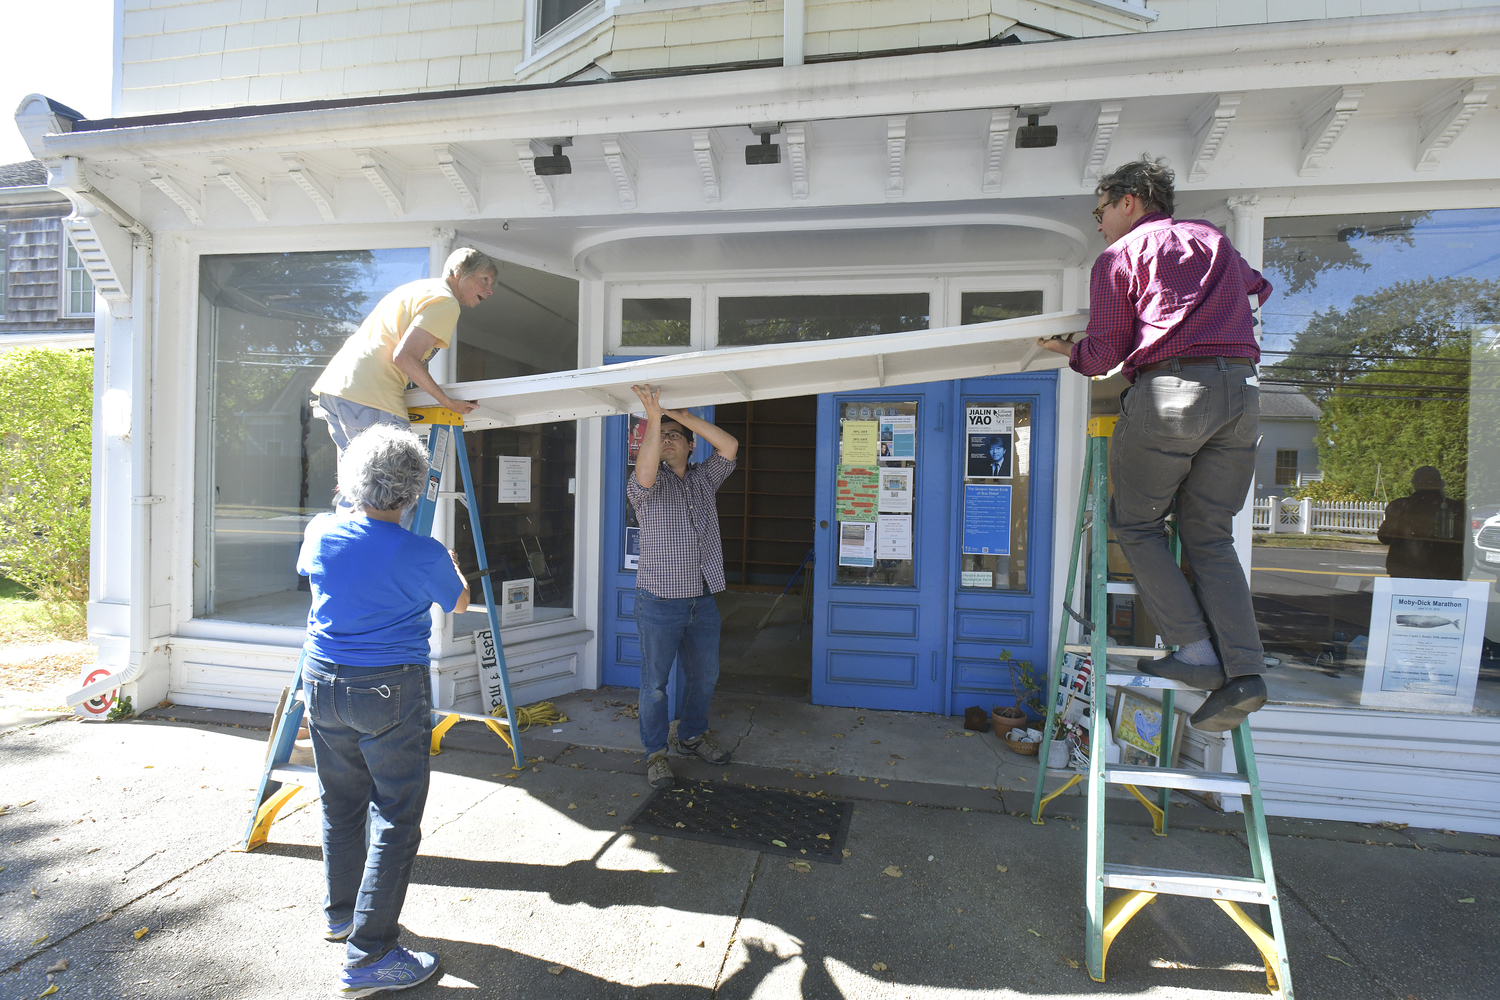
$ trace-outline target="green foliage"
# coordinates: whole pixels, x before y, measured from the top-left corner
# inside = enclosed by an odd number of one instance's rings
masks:
[[[126,695],[119,698],[110,709],[106,717],[108,721],[114,722],[134,717],[135,713],[130,696]]]
[[[1330,480],[1306,482],[1303,486],[1289,489],[1287,495],[1296,499],[1310,499],[1321,502],[1354,502],[1369,501],[1373,498],[1367,493],[1361,493],[1353,486],[1347,483]]]
[[[1042,682],[1033,670],[1033,662],[1014,659],[1010,651],[1002,648],[999,655],[999,660],[1009,666],[1017,708],[1030,709],[1032,713],[1045,717],[1047,711],[1042,699]]]
[[[1446,481],[1448,495],[1463,499],[1472,487],[1477,497],[1500,496],[1500,468],[1470,468],[1470,455],[1488,456],[1484,428],[1495,426],[1495,403],[1488,392],[1479,392],[1471,410],[1471,371],[1479,389],[1496,379],[1490,368],[1500,363],[1485,336],[1500,319],[1500,281],[1452,278],[1396,282],[1369,295],[1355,296],[1344,309],[1330,308],[1316,313],[1283,361],[1264,370],[1268,380],[1292,382],[1318,401],[1323,410],[1317,441],[1326,494],[1301,490],[1298,495],[1324,499],[1388,500],[1411,493],[1410,474],[1423,464],[1437,467]]]
[[[58,606],[61,617],[75,620],[88,596],[90,527],[90,479],[93,352],[21,347],[0,355],[0,397],[7,401],[0,414],[0,555],[6,575],[35,593],[44,604]]]

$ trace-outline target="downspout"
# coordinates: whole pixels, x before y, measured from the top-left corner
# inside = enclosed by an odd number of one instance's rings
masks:
[[[784,21],[783,66],[799,66],[804,64],[804,53],[806,10],[806,0],[784,0]]]
[[[132,284],[140,290],[135,296],[132,345],[131,486],[131,599],[129,619],[129,649],[127,667],[65,696],[66,705],[74,707],[135,680],[143,670],[150,640],[151,572],[151,526],[152,506],[161,499],[150,494],[152,396],[154,380],[152,343],[154,339],[154,263],[151,232],[87,182],[81,169],[70,179],[72,190],[98,207],[132,235]]]

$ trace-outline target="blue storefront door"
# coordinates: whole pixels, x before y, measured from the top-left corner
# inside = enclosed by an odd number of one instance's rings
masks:
[[[820,395],[818,419],[812,700],[816,704],[927,712],[944,710],[950,604],[948,551],[954,384],[946,382],[902,387],[881,392]]]
[[[958,381],[952,434],[954,513],[949,549],[955,562],[951,569],[952,646],[948,714],[957,715],[972,705],[989,712],[997,705],[1014,705],[1016,681],[1026,669],[1043,682],[1047,676],[1051,627],[1057,419],[1055,372],[1034,375],[1008,375]]]

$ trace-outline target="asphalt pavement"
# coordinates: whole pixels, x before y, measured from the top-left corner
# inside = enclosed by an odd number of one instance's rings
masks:
[[[441,955],[441,974],[403,997],[694,998],[1243,997],[1267,994],[1259,956],[1248,940],[1208,901],[1159,897],[1114,942],[1104,984],[1092,982],[1082,964],[1084,835],[1080,798],[1059,799],[1043,827],[1030,823],[1026,766],[997,766],[990,735],[962,736],[961,722],[761,703],[756,721],[733,729],[744,762],[678,767],[686,776],[790,789],[854,804],[845,858],[807,865],[755,850],[636,833],[628,821],[648,794],[639,753],[593,737],[627,721],[614,701],[585,691],[576,698],[592,726],[529,735],[527,769],[514,778],[503,745],[478,727],[459,727],[436,758],[421,851],[403,916],[403,944]],[[156,719],[117,723],[54,722],[0,733],[0,996],[73,998],[314,997],[331,993],[343,948],[320,940],[322,881],[316,802],[303,793],[272,829],[270,843],[248,854],[236,851],[264,753],[266,717],[166,709]],[[1318,1000],[1431,1000],[1500,996],[1500,837],[1275,819],[1272,840],[1297,995]],[[1110,800],[1112,861],[1248,874],[1241,820],[1186,801],[1176,807],[1171,837],[1153,838],[1139,807]],[[813,753],[843,755],[838,766],[813,770]],[[806,720],[826,718],[840,740]]]

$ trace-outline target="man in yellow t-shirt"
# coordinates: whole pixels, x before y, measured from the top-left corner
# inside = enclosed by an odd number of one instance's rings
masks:
[[[340,460],[353,437],[379,422],[409,427],[404,395],[408,381],[433,396],[438,404],[462,414],[472,411],[477,404],[448,397],[429,374],[426,365],[437,350],[451,345],[461,307],[474,308],[491,295],[498,268],[492,259],[475,248],[460,248],[448,256],[441,279],[425,279],[403,284],[385,296],[356,331],[346,341],[313,386]],[[338,506],[348,507],[340,496]]]

